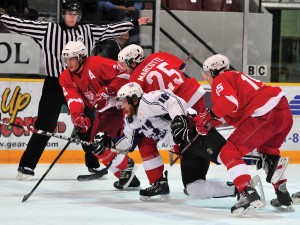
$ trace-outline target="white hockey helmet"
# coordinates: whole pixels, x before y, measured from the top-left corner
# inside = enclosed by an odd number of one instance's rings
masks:
[[[229,59],[225,56],[221,54],[217,54],[215,55],[214,55],[205,60],[205,61],[203,64],[203,73],[204,77],[207,76],[207,72],[211,74],[214,79],[217,75],[218,75],[226,70],[228,70],[230,65]]]
[[[64,47],[64,48],[62,51],[62,58],[65,60],[67,58],[77,57],[78,61],[81,63],[86,59],[87,55],[87,51],[85,45],[80,41],[69,41]]]
[[[129,104],[133,104],[134,100],[136,100],[140,99],[143,93],[143,91],[141,87],[138,83],[134,82],[130,82],[122,86],[117,93],[117,108],[120,109],[122,104],[122,102],[125,98]]]
[[[139,45],[133,44],[132,44],[121,50],[121,51],[118,55],[118,61],[120,62],[124,62],[128,65],[127,66],[131,68],[133,63],[141,63],[144,59],[144,53],[143,49]]]

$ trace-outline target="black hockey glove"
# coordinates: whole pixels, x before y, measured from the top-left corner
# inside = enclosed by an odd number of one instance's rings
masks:
[[[102,154],[106,149],[111,147],[112,145],[112,141],[111,139],[106,132],[99,132],[94,138],[94,143],[92,144],[93,150],[92,148],[92,153],[97,156],[98,155]]]
[[[192,135],[193,137],[194,129],[191,129],[189,125],[189,118],[184,115],[177,115],[172,122],[171,127],[171,134],[172,132],[174,142],[177,144],[187,143],[190,142]]]

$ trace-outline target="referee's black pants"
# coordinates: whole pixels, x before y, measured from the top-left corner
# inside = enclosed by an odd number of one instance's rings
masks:
[[[35,124],[35,128],[40,130],[44,130],[53,133],[57,125],[58,118],[62,107],[66,102],[61,86],[59,84],[58,78],[46,77],[44,82],[41,99],[40,99],[38,111],[38,117]],[[50,137],[34,133],[33,133],[28,143],[27,147],[22,156],[20,161],[19,166],[35,169],[36,166],[50,138]],[[86,146],[82,146],[85,151],[85,163],[88,168],[97,168],[100,166],[97,158],[87,149],[85,150]],[[86,141],[90,141],[91,128],[87,133],[78,133],[81,140]],[[94,115],[94,110],[86,108],[86,116],[90,117],[93,121]]]

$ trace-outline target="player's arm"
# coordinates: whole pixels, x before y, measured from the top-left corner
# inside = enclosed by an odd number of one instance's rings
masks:
[[[213,84],[212,91],[213,105],[211,109],[215,117],[219,118],[223,118],[226,115],[236,112],[238,108],[238,102],[237,97],[235,91],[231,85],[223,79],[221,80],[217,84]]]
[[[0,20],[8,30],[12,33],[16,33],[28,36],[34,39],[39,42],[41,42],[48,28],[49,22],[40,21],[26,20],[7,15],[8,14],[0,14]]]
[[[166,90],[162,90],[164,91],[160,91],[160,96],[158,97],[158,101],[162,106],[168,113],[170,116],[172,120],[171,127],[170,125],[172,136],[173,134],[173,139],[176,144],[181,144],[190,142],[191,138],[195,135],[195,130],[192,126],[191,122],[193,122],[187,116],[187,105],[185,101],[170,91]]]
[[[101,59],[100,57],[96,59],[98,60],[100,65],[102,65],[95,74],[98,74],[98,78],[97,82],[101,83],[103,85],[102,86],[98,91],[94,107],[96,110],[100,110],[108,104],[111,98],[116,96],[118,90],[124,85],[128,82],[130,75],[125,71],[119,69],[116,65],[117,64],[111,64],[109,61],[108,64],[101,64]]]
[[[205,136],[211,128],[219,126],[223,124],[222,118],[227,115],[236,112],[238,108],[238,103],[237,98],[235,92],[229,83],[223,79],[219,79],[219,82],[218,82],[212,86],[212,96],[213,104],[212,108],[204,110],[206,111],[193,118],[196,124],[196,128],[197,132]]]
[[[147,24],[149,22],[151,22],[152,18],[150,17],[142,17],[137,20],[133,20],[129,21],[114,23],[100,26],[92,24],[90,26],[91,32],[93,33],[94,41],[102,41],[108,39],[113,39],[118,37],[122,35],[132,29],[136,26]]]
[[[144,135],[135,120],[130,119],[128,120],[125,116],[124,121],[125,123],[123,133],[121,136],[118,136],[113,138],[109,137],[106,133],[101,132],[96,135],[94,139],[94,147],[93,154],[98,155],[100,154],[108,148],[112,148],[111,151],[116,151],[114,152],[126,154],[133,151],[144,136]]]
[[[187,113],[187,104],[183,99],[178,96],[177,96],[172,92],[168,90],[162,90],[159,92],[160,94],[157,98],[157,102],[164,107],[172,119],[173,119],[178,115],[186,115]]]
[[[68,79],[67,80],[67,76],[64,76],[64,72],[63,72],[59,79],[59,82],[63,90],[63,93],[66,99],[68,107],[70,111],[70,113],[71,119],[75,127],[79,132],[83,133],[87,132],[91,125],[90,119],[89,118],[85,116],[84,111],[85,105],[80,93],[78,89],[74,86],[73,82]]]

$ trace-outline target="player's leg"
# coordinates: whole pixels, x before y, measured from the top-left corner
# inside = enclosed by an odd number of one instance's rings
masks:
[[[145,189],[140,190],[140,199],[144,201],[163,200],[168,200],[170,191],[167,178],[167,174],[163,175],[164,168],[164,164],[162,159],[158,151],[157,146],[157,142],[150,138],[144,137],[138,145],[140,154],[142,158],[143,162],[143,166],[151,186]]]
[[[99,173],[99,172],[104,169],[100,167],[99,161],[97,157],[93,154],[92,154],[90,150],[86,145],[82,145],[82,147],[85,152],[85,164],[87,167],[89,172],[93,174],[95,173]],[[85,107],[85,115],[90,118],[91,124],[93,124],[95,119],[95,110],[92,108]],[[91,128],[85,133],[78,133],[78,137],[79,136],[81,140],[89,142],[91,138],[91,132],[92,128]],[[101,177],[101,179],[105,179],[108,177],[104,175],[104,176]]]
[[[110,151],[110,149],[107,149],[101,154],[96,157],[101,160],[106,167],[112,160],[112,164],[109,168],[109,172],[110,171],[120,180],[114,183],[114,187],[118,189],[124,189],[129,187],[134,188],[139,188],[140,184],[139,180],[136,178],[135,173],[137,168],[133,160],[126,155],[122,154],[118,154],[117,157],[115,152]],[[123,123],[123,112],[115,108],[111,108],[101,113],[97,113],[94,124],[92,129],[91,140],[93,140],[94,136],[99,132],[107,132],[110,137],[114,137],[117,136],[122,127]]]
[[[250,117],[241,124],[236,129],[230,136],[227,143],[222,147],[220,154],[220,158],[222,162],[226,167],[229,174],[238,190],[241,195],[240,201],[233,206],[231,210],[233,214],[241,214],[260,208],[264,206],[256,189],[252,187],[250,183],[251,177],[250,172],[242,157],[251,152],[256,148],[264,143],[265,140],[262,135],[267,118],[252,118]]]
[[[41,97],[38,108],[38,117],[35,123],[35,128],[38,129],[47,131],[52,133],[57,125],[59,114],[62,106],[65,102],[65,99],[57,78],[46,77],[44,83]],[[29,179],[34,176],[34,170],[45,148],[50,137],[44,136],[39,134],[33,133],[28,143],[27,147],[22,156],[20,160],[18,171],[17,179]]]
[[[191,152],[189,148],[184,154],[181,160],[181,171],[183,184],[185,188],[185,193],[192,197],[197,198],[207,199],[208,198],[230,197],[236,196],[237,192],[235,186],[230,182],[226,182],[215,180],[210,180],[206,178],[210,163],[209,157],[203,157],[203,155],[197,154],[202,151],[206,151],[207,146],[202,143],[194,142],[191,146]],[[195,151],[196,148],[199,151]],[[220,145],[223,146],[224,144]]]
[[[271,200],[271,205],[279,210],[290,211],[294,211],[292,204],[292,200],[289,193],[287,189],[287,177],[285,171],[288,164],[288,157],[280,157],[280,152],[279,148],[282,144],[290,131],[293,123],[292,115],[288,107],[288,103],[286,98],[282,98],[278,105],[273,109],[268,121],[266,125],[267,126],[264,133],[265,137],[269,137],[265,143],[258,148],[259,152],[263,153],[263,157],[262,164],[266,172],[267,176],[267,182],[272,183],[276,194],[277,198]]]
[[[222,162],[226,167],[229,175],[233,181],[234,184],[237,188],[240,194],[240,198],[238,202],[231,208],[231,213],[235,215],[239,215],[247,213],[247,212],[255,210],[264,206],[264,204],[260,196],[255,187],[251,186],[251,176],[248,167],[241,158],[249,152],[249,149],[243,146],[237,145],[229,140],[222,149],[220,154],[220,158]]]

